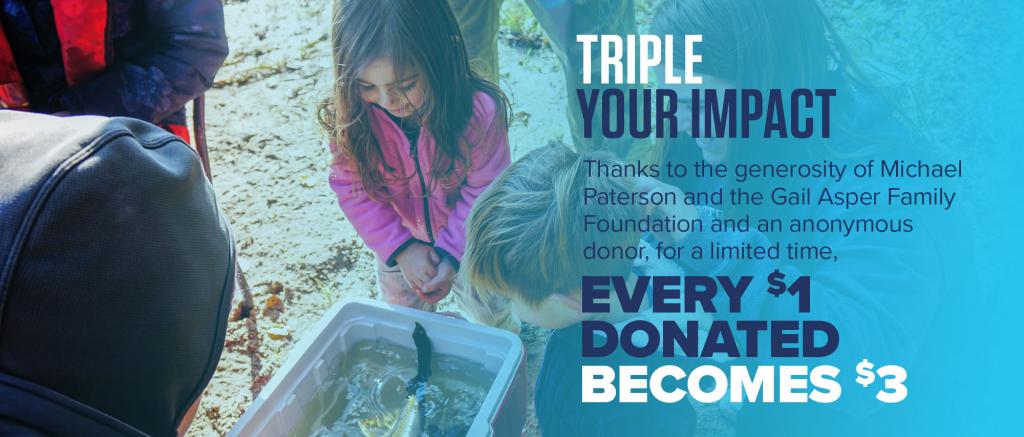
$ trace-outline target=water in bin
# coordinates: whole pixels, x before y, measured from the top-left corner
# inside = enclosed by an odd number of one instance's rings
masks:
[[[466,435],[494,378],[482,365],[458,357],[431,353],[429,339],[422,326],[417,323],[414,338],[417,350],[402,347],[385,339],[367,340],[356,343],[347,353],[337,357],[330,367],[329,376],[305,406],[300,418],[289,434],[296,437],[349,435],[450,437]]]
[[[351,298],[336,302],[293,348],[288,358],[227,435],[260,437],[294,435],[396,436],[520,436],[526,415],[525,351],[519,338],[511,333],[439,315],[361,298]],[[430,344],[427,351],[421,344]]]

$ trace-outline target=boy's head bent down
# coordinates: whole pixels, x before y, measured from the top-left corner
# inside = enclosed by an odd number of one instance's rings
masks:
[[[597,205],[584,199],[584,188],[592,188],[600,192],[633,192],[634,180],[622,177],[600,177],[588,174],[588,166],[614,160],[613,156],[600,153],[576,153],[560,143],[552,143],[532,151],[511,165],[477,200],[467,223],[467,244],[461,270],[473,286],[484,293],[496,293],[511,300],[515,312],[523,321],[547,328],[562,328],[587,318],[581,311],[581,282],[584,275],[628,275],[633,259],[595,259],[584,256],[587,247],[636,247],[641,235],[631,232],[602,232],[584,227],[585,218],[589,216],[591,220],[637,219],[643,211],[636,205],[613,206]]]

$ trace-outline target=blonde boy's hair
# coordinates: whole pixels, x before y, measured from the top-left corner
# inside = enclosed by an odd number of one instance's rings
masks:
[[[605,206],[584,204],[584,188],[589,187],[602,191],[629,192],[634,184],[632,179],[589,176],[587,160],[616,161],[612,156],[598,153],[578,154],[557,142],[532,151],[514,163],[476,200],[467,224],[467,244],[460,269],[472,286],[484,293],[494,293],[536,305],[555,293],[568,294],[580,289],[582,275],[618,275],[627,273],[633,261],[588,259],[584,258],[584,249],[591,245],[633,247],[638,243],[640,235],[631,232],[603,233],[595,231],[584,232],[584,216],[591,215],[599,219],[638,218],[642,211],[639,206]]]

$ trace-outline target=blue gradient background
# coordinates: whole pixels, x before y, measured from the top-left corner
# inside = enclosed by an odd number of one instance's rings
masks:
[[[892,98],[923,136],[918,144],[877,143],[878,158],[918,159],[930,162],[963,161],[964,177],[958,181],[867,182],[884,193],[886,185],[943,186],[958,193],[952,212],[926,208],[865,208],[864,213],[899,215],[912,210],[917,231],[910,237],[880,233],[860,237],[872,253],[854,254],[855,263],[840,248],[839,275],[828,276],[830,281],[867,284],[850,291],[845,284],[821,283],[816,275],[814,302],[831,302],[828,309],[812,311],[811,317],[837,322],[844,344],[835,356],[815,361],[773,360],[766,364],[834,364],[842,370],[843,399],[834,406],[806,404],[775,420],[761,418],[764,433],[786,430],[795,421],[820,422],[825,409],[837,407],[872,411],[867,429],[845,429],[821,424],[820,435],[902,434],[921,435],[1006,435],[1019,433],[1014,412],[1021,386],[1018,375],[1022,362],[1019,316],[1022,312],[1021,257],[1022,184],[1017,172],[1021,161],[1021,59],[1024,38],[1017,32],[1024,16],[1022,6],[1016,2],[834,1],[821,2],[823,9],[860,64],[872,68],[872,82]],[[899,363],[908,369],[910,395],[902,405],[885,405],[870,398],[882,384],[863,389],[853,382],[855,364],[862,358],[872,359],[876,366]],[[798,154],[807,143],[767,142],[777,148],[778,163]],[[839,125],[844,117],[885,117],[881,114],[834,111],[833,122]],[[884,305],[895,324],[870,314],[874,304]],[[836,141],[864,142],[833,133]],[[769,312],[782,319],[785,311]],[[915,252],[905,258],[898,250]],[[905,275],[898,268],[916,270]],[[902,260],[909,266],[892,267]],[[809,237],[789,237],[799,242]],[[858,314],[854,307],[869,309]],[[584,416],[565,420],[588,420]]]

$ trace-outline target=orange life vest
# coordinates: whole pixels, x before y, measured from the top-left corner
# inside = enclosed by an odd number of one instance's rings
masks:
[[[67,85],[72,89],[105,70],[107,66],[106,42],[108,17],[107,1],[83,0],[51,0],[55,23],[61,48],[62,59]],[[11,49],[2,27],[0,27],[0,109],[29,109],[30,105],[25,86],[18,69]],[[186,126],[168,123],[161,126],[190,143],[189,131]]]
[[[106,1],[74,0],[51,0],[60,46],[67,85],[71,88],[85,82],[106,68],[106,34],[108,18]],[[2,28],[0,28],[0,108],[28,108],[29,104],[24,83],[20,75],[10,46]]]

